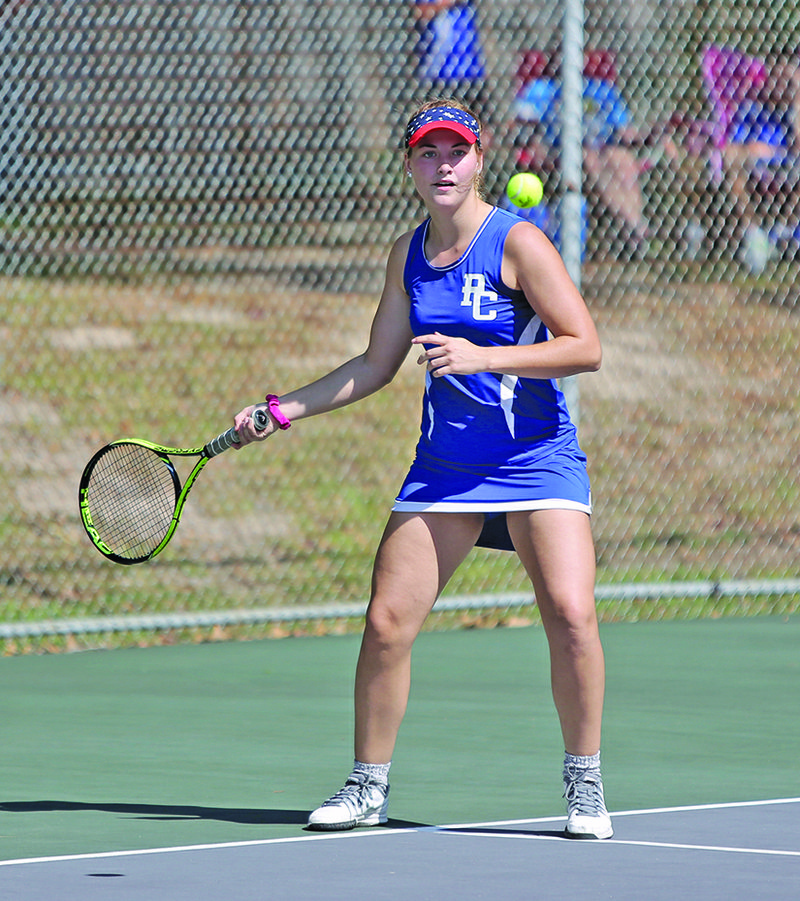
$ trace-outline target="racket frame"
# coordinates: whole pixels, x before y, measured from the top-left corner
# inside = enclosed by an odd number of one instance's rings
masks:
[[[143,439],[127,438],[113,441],[96,452],[84,468],[79,485],[79,506],[82,524],[89,538],[98,551],[109,560],[122,565],[133,565],[153,559],[166,547],[178,526],[187,497],[198,476],[210,459],[239,443],[237,432],[232,428],[219,435],[204,446],[186,449],[164,446]],[[98,461],[113,448],[126,445],[139,446],[156,454],[169,469],[175,489],[175,506],[171,520],[164,536],[155,548],[148,553],[134,558],[122,556],[114,551],[104,542],[92,520],[89,499],[89,487],[93,470]],[[170,458],[174,456],[186,457],[193,456],[200,457],[182,486],[176,469]],[[263,430],[269,421],[265,412],[259,408],[253,413],[253,420],[259,430]]]

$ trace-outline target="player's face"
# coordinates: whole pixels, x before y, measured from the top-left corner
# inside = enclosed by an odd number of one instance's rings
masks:
[[[475,144],[471,144],[449,129],[434,129],[423,137],[421,141],[411,149],[408,164],[416,188],[425,203],[446,204],[460,200],[475,189],[476,181],[482,165],[482,160]]]

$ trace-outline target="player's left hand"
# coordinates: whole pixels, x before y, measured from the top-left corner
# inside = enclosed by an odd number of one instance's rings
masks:
[[[451,337],[436,333],[415,337],[411,343],[415,345],[432,345],[419,356],[417,363],[425,366],[435,378],[450,374],[465,375],[486,371],[486,348],[475,345],[463,338]]]

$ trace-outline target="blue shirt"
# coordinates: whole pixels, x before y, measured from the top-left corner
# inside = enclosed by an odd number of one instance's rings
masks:
[[[792,131],[789,111],[769,107],[759,101],[745,100],[737,109],[732,121],[729,141],[736,143],[762,142],[777,148],[791,146]]]
[[[469,2],[461,2],[448,9],[442,10],[429,20],[418,22],[419,35],[418,52],[420,58],[419,75],[422,79],[450,81],[482,79],[485,73],[475,14]],[[432,0],[416,0],[417,5],[424,5]]]
[[[585,78],[583,86],[583,128],[584,142],[596,146],[612,143],[618,130],[630,125],[631,120],[628,108],[617,87],[611,82],[595,78]],[[541,78],[532,80],[519,91],[514,103],[515,115],[519,120],[539,123],[542,129],[542,140],[554,147],[560,143],[561,88],[559,83],[552,79]]]
[[[483,463],[493,464],[506,460],[533,459],[563,440],[574,440],[575,433],[562,394],[554,380],[525,378],[497,373],[486,372],[470,375],[426,376],[421,433],[416,455],[468,466]],[[430,334],[436,331],[448,336],[464,338],[479,346],[528,345],[549,340],[548,331],[521,291],[509,288],[501,279],[503,249],[509,230],[521,220],[510,212],[493,208],[461,258],[449,266],[437,267],[430,264],[423,253],[430,220],[417,227],[410,244],[404,271],[405,288],[410,298],[410,322],[414,335]]]

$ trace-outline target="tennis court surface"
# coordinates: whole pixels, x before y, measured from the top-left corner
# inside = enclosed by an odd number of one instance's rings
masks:
[[[338,787],[351,764],[351,689],[358,639],[339,637],[114,651],[1,659],[4,780],[0,811],[0,899],[243,899],[248,898],[497,899],[573,897],[600,899],[795,899],[800,885],[800,782],[794,762],[800,737],[800,617],[604,625],[608,671],[604,753],[606,793],[617,834],[608,842],[566,841],[560,786],[561,746],[549,689],[546,643],[539,628],[422,634],[416,648],[411,702],[393,767],[389,826],[328,836],[303,831],[307,812]]]

